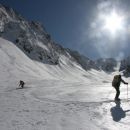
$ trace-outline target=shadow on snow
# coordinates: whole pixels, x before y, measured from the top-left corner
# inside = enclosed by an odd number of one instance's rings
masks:
[[[111,115],[113,119],[113,120],[117,122],[121,120],[121,119],[126,117],[126,112],[129,112],[130,110],[123,110],[121,106],[121,102],[119,101],[120,102],[116,102],[116,106],[115,106],[110,109]]]

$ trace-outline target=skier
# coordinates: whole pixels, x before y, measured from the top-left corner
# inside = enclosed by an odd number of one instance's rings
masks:
[[[119,89],[120,85],[121,82],[125,84],[129,84],[128,83],[124,81],[121,77],[121,75],[115,75],[112,82],[112,85],[115,89],[116,90],[115,101],[120,101],[119,94],[120,96],[120,87]]]
[[[19,87],[20,85],[22,89],[23,88],[25,83],[23,82],[25,81],[20,80],[19,85]]]

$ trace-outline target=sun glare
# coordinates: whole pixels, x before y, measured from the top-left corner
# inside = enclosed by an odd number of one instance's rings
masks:
[[[114,33],[123,28],[123,18],[120,16],[114,11],[110,14],[111,15],[105,16],[105,24],[104,28],[107,29],[112,33]]]

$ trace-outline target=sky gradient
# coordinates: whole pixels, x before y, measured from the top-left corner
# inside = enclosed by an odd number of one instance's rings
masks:
[[[64,46],[64,47],[79,51],[82,54],[90,58],[95,59],[102,57],[115,57],[119,59],[127,56],[130,55],[129,46],[130,35],[130,31],[128,30],[124,30],[130,28],[129,24],[130,18],[129,19],[130,11],[129,7],[130,5],[130,1],[128,0],[0,0],[1,1],[0,3],[11,7],[21,14],[23,16],[28,20],[32,20],[41,22],[48,32],[56,42]],[[115,9],[121,14],[125,16],[125,24],[124,22],[125,29],[122,31],[118,31],[116,35],[117,36],[112,36],[110,32],[101,30],[103,23],[103,21],[99,19],[100,14],[107,13],[111,12],[114,8]]]

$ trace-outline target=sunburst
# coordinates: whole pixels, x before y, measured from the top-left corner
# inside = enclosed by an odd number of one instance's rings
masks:
[[[112,11],[110,15],[108,15],[104,16],[104,19],[105,23],[104,28],[108,30],[112,33],[115,33],[123,28],[123,17],[118,15],[115,11]]]

